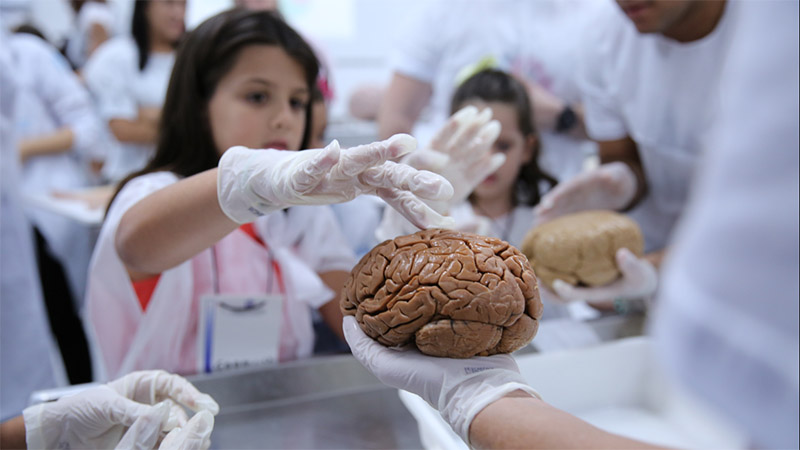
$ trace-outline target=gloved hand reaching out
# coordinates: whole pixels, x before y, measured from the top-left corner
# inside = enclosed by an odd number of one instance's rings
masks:
[[[404,157],[403,162],[419,170],[427,170],[441,175],[453,185],[454,193],[448,204],[452,205],[462,203],[477,186],[505,162],[505,154],[492,154],[492,146],[502,130],[498,121],[492,119],[492,112],[489,107],[480,111],[474,106],[467,106],[453,114],[432,140],[429,148],[420,148]]]
[[[621,273],[621,277],[608,285],[588,288],[576,287],[561,280],[554,280],[553,288],[560,301],[582,301],[625,300],[648,297],[656,293],[658,278],[657,270],[649,261],[637,257],[626,248],[620,248],[616,254],[617,265]]]
[[[445,201],[427,200],[427,204],[440,214],[449,214],[451,209],[465,201],[474,189],[505,162],[505,154],[492,154],[492,147],[501,130],[499,122],[491,120],[492,112],[488,107],[480,111],[475,106],[467,106],[452,115],[445,125],[440,129],[427,148],[420,148],[406,155],[401,161],[419,170],[425,170],[441,175],[453,185],[454,195]],[[392,209],[386,209],[375,236],[381,241],[417,231],[413,224],[406,221]],[[465,229],[456,222],[455,229]],[[468,228],[473,224],[465,224]]]
[[[513,358],[507,354],[465,359],[438,358],[424,355],[414,348],[388,348],[368,337],[361,329],[353,316],[345,316],[343,324],[344,334],[354,356],[383,383],[392,387],[409,391],[418,395],[439,411],[446,422],[468,443],[470,425],[477,414],[488,405],[513,391],[521,390],[539,398],[535,390],[525,383]]]
[[[246,223],[271,212],[295,205],[321,205],[348,201],[362,194],[373,194],[379,196],[414,224],[422,228],[448,226],[452,223],[430,208],[421,200],[444,201],[452,197],[453,187],[441,176],[392,161],[415,149],[417,140],[407,135],[396,135],[387,140],[342,150],[336,140],[323,149],[306,150],[297,152],[273,150],[253,150],[242,147],[233,147],[223,154],[218,167],[218,200],[224,213],[237,223]]]
[[[25,409],[23,413],[28,448],[153,448],[164,432],[170,432],[165,438],[161,448],[188,448],[195,449],[208,448],[211,431],[213,427],[213,415],[219,411],[219,406],[211,397],[200,392],[184,378],[161,371],[144,371],[132,373],[108,384],[99,386],[62,398],[55,402],[39,404]],[[185,414],[176,403],[200,412],[187,422]]]
[[[633,199],[636,193],[638,183],[636,175],[624,162],[612,162],[601,166],[591,171],[582,173],[567,181],[559,184],[543,196],[542,201],[534,208],[534,224],[539,225],[564,215],[587,210],[603,209],[610,210],[620,210],[628,205]]]

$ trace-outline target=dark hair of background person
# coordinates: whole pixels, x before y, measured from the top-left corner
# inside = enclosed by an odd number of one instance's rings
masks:
[[[512,200],[514,205],[523,204],[533,206],[539,203],[541,196],[539,185],[540,181],[546,182],[550,189],[557,184],[557,180],[539,167],[538,158],[540,151],[540,140],[536,129],[533,124],[533,112],[527,92],[524,85],[510,74],[505,72],[493,69],[488,69],[479,72],[467,79],[456,89],[451,102],[451,114],[455,112],[468,102],[478,100],[485,102],[498,102],[512,105],[517,113],[518,127],[524,137],[533,136],[537,137],[532,156],[530,161],[522,166],[515,184],[516,194]]]
[[[150,50],[150,25],[147,16],[147,10],[152,0],[134,0],[134,8],[132,16],[131,33],[138,49],[139,57],[139,70],[142,71],[146,66],[148,61]],[[178,46],[178,41],[173,45]]]
[[[270,45],[280,47],[303,68],[309,92],[313,92],[319,69],[319,63],[312,49],[303,38],[276,14],[266,11],[249,11],[241,9],[232,9],[211,17],[185,36],[177,51],[176,58],[162,111],[155,154],[144,168],[126,177],[119,185],[115,193],[114,198],[126,183],[135,177],[158,171],[170,171],[182,177],[187,177],[217,167],[220,156],[215,146],[208,113],[208,105],[221,78],[231,70],[241,50],[248,45]],[[310,139],[312,102],[308,102],[305,114],[306,122],[300,149],[307,148]]]
[[[89,2],[106,3],[105,0],[70,0],[70,4],[75,13],[77,14],[85,3]]]
[[[35,36],[49,43],[49,42],[42,32],[36,27],[33,24],[26,23],[16,27],[13,31],[13,33],[30,34]]]

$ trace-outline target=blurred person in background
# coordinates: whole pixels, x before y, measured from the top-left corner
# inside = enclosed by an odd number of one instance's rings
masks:
[[[526,82],[534,111],[535,127],[539,130],[543,150],[539,160],[542,168],[560,180],[568,179],[581,171],[588,156],[595,154],[594,144],[586,140],[583,127],[580,93],[573,78],[577,64],[577,53],[581,31],[594,16],[598,2],[574,0],[540,1],[509,0],[469,1],[441,1],[428,7],[423,18],[413,25],[406,36],[402,37],[392,61],[393,76],[382,98],[378,116],[379,136],[383,138],[398,132],[412,132],[425,144],[447,117],[450,97],[465,71],[474,73],[476,66],[486,65],[513,72]]]
[[[104,0],[70,0],[70,4],[76,15],[73,29],[68,36],[64,53],[75,70],[79,72],[99,46],[115,35],[114,28],[115,20],[113,12]]]
[[[169,79],[174,62],[175,48],[184,32],[185,0],[143,0],[135,2],[132,19],[131,36],[118,36],[107,41],[96,50],[83,69],[84,80],[95,98],[100,115],[105,120],[117,144],[109,149],[103,172],[106,181],[117,182],[129,174],[144,167],[153,154],[158,125]]]
[[[586,300],[599,302],[600,307],[611,308],[614,301],[650,297],[656,291],[658,276],[657,271],[673,230],[686,205],[700,156],[703,139],[713,119],[714,105],[720,100],[713,94],[724,63],[724,57],[742,2],[719,0],[698,2],[690,1],[658,0],[646,2],[618,0],[617,4],[609,3],[600,16],[597,26],[587,29],[580,62],[579,81],[583,93],[587,131],[598,143],[601,166],[564,183],[548,193],[537,208],[537,222],[542,223],[562,215],[588,209],[607,209],[625,211],[638,222],[644,235],[646,255],[641,259],[620,251],[616,258],[624,276],[610,285],[593,288],[576,288],[558,280],[552,287],[563,301]]]
[[[56,191],[87,188],[98,181],[90,169],[92,165],[102,164],[106,149],[102,123],[96,114],[89,94],[70,68],[65,58],[51,45],[30,34],[16,34],[9,37],[7,43],[18,81],[17,86],[15,127],[18,140],[18,152],[22,168],[20,190],[27,196],[50,196]],[[26,212],[36,228],[37,258],[51,326],[61,349],[71,383],[92,381],[91,368],[85,335],[78,314],[85,292],[86,277],[94,239],[93,231],[88,227],[60,214],[45,210],[37,206],[28,206]]]
[[[15,118],[17,80],[14,62],[8,43],[10,38],[5,29],[0,29],[0,258],[0,422],[20,414],[27,405],[31,393],[37,390],[57,387],[67,383],[59,352],[49,328],[36,263],[32,227],[24,214],[20,196],[19,159],[16,147]]]

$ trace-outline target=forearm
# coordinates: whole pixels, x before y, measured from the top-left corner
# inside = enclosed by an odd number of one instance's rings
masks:
[[[19,149],[20,159],[23,163],[32,157],[62,153],[68,151],[72,148],[74,140],[74,132],[68,127],[63,127],[53,133],[44,136],[22,139],[20,140]]]
[[[606,141],[598,142],[598,151],[601,164],[605,164],[613,162],[623,162],[629,167],[636,177],[637,184],[635,193],[632,199],[629,203],[623,210],[628,210],[636,206],[644,197],[647,193],[648,187],[644,170],[638,150],[637,144],[630,137],[625,138],[613,141]]]
[[[475,448],[518,448],[537,449],[541,448],[576,449],[598,448],[631,449],[659,448],[649,444],[603,431],[576,417],[555,408],[540,400],[520,391],[516,391],[489,405],[477,414],[470,427],[470,441]]]
[[[115,240],[116,249],[123,263],[134,281],[152,276],[179,265],[215,243],[237,228],[238,224],[229,219],[220,208],[217,198],[217,169],[211,169],[183,180],[151,194],[134,205],[123,215],[117,230]]]
[[[343,317],[339,305],[340,295],[345,282],[349,276],[349,273],[344,271],[332,271],[321,274],[320,277],[327,286],[337,294],[334,298],[319,309],[320,314],[325,322],[330,328],[340,339],[344,340],[344,336],[342,328],[342,323]]]
[[[154,144],[157,138],[158,124],[152,121],[141,119],[134,120],[120,119],[113,119],[109,121],[109,127],[117,140],[121,142],[126,142],[144,144]]]
[[[23,449],[27,448],[26,443],[26,438],[24,420],[22,415],[21,415],[0,423],[0,449]]]
[[[430,99],[432,92],[431,84],[402,75],[395,74],[381,101],[378,115],[379,139],[386,139],[395,134],[411,132],[423,109]]]

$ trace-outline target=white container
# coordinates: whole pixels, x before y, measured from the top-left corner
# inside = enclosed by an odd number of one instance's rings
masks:
[[[706,407],[682,393],[666,379],[655,363],[648,337],[635,337],[603,344],[588,348],[520,356],[516,359],[522,374],[549,404],[575,415],[604,430],[659,445],[687,448],[745,448],[747,443],[742,436],[722,421]],[[400,391],[400,398],[418,422],[422,444],[428,449],[467,449],[466,445],[441,418],[439,414],[418,396],[405,391]]]

